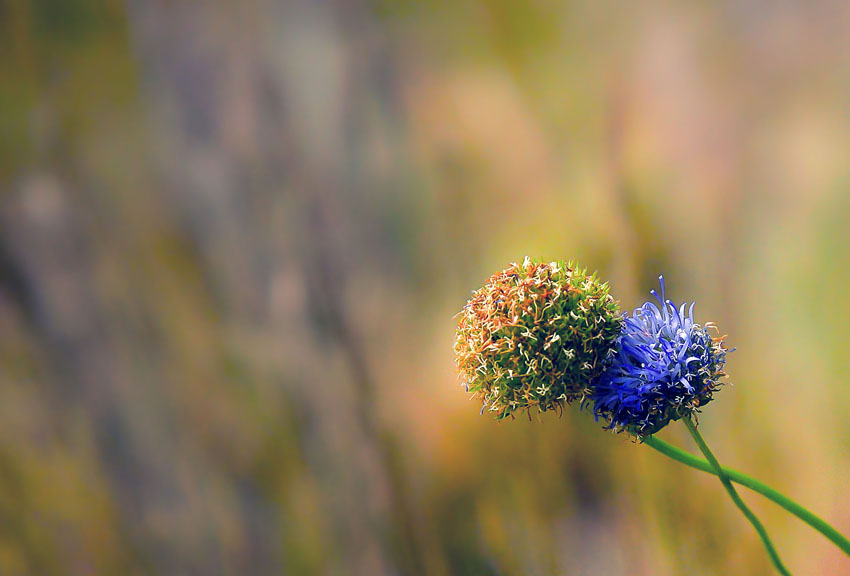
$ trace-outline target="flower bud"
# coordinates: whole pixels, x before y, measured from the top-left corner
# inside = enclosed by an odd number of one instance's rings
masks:
[[[483,287],[476,291],[459,315],[455,351],[460,377],[467,390],[483,402],[482,412],[488,409],[499,420],[523,411],[561,409],[565,404],[584,399],[590,392],[591,383],[602,373],[604,362],[620,333],[621,321],[618,304],[609,294],[608,286],[572,263],[544,263],[526,258],[521,265],[511,264],[507,269],[491,276]]]

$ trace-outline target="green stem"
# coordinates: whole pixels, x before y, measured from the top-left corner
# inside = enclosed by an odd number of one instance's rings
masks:
[[[819,532],[841,549],[844,553],[850,556],[850,540],[821,518],[783,494],[756,479],[736,470],[723,467],[724,472],[729,479],[766,497],[803,521]],[[716,473],[709,462],[653,436],[644,439],[644,443],[659,452],[675,460],[688,466],[712,474]]]
[[[741,498],[730,481],[729,477],[719,463],[700,434],[691,418],[685,416],[682,420],[696,443],[733,501],[757,531],[770,558],[778,572],[785,576],[790,576],[790,572],[784,566],[763,525]]]

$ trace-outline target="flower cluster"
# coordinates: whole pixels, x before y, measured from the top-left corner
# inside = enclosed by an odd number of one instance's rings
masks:
[[[618,305],[609,294],[607,285],[572,263],[540,262],[527,259],[520,265],[514,264],[489,278],[485,285],[475,292],[460,314],[455,349],[460,376],[468,391],[482,400],[482,412],[489,409],[498,420],[534,408],[542,412],[559,408],[576,400],[582,401],[590,394],[590,385],[602,372],[604,364],[618,337],[622,323]]]
[[[661,295],[652,291],[659,305],[649,301],[634,311],[631,317],[625,317],[623,329],[605,371],[594,385],[593,398],[595,417],[605,419],[608,428],[629,433],[639,438],[653,434],[671,422],[692,414],[712,399],[712,395],[720,387],[727,352],[720,337],[711,337],[707,328],[715,328],[711,323],[704,326],[694,323],[692,303],[687,312],[685,303],[679,308],[665,298],[663,277],[660,277]]]
[[[572,264],[536,262],[526,258],[522,265],[514,264],[489,278],[485,286],[476,291],[459,316],[455,351],[461,379],[469,392],[483,400],[482,412],[489,409],[499,420],[521,411],[560,409],[573,401],[592,405],[596,419],[605,421],[605,427],[642,439],[657,432],[672,421],[691,416],[711,400],[726,375],[723,371],[727,352],[722,337],[710,335],[709,330],[717,331],[713,324],[698,325],[693,318],[694,305],[677,307],[666,298],[663,277],[659,277],[662,292],[651,291],[657,302],[647,302],[630,315],[620,316],[617,303],[609,294],[607,284]]]

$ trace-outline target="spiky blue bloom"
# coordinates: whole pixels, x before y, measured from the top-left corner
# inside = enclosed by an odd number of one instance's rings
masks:
[[[720,337],[711,338],[706,327],[715,328],[710,323],[705,326],[695,323],[693,316],[694,303],[686,310],[686,303],[677,309],[673,302],[666,300],[663,276],[659,277],[662,295],[652,290],[658,304],[651,301],[634,310],[631,317],[624,315],[623,327],[614,349],[609,355],[607,367],[595,384],[593,398],[595,417],[606,421],[606,428],[627,432],[640,438],[653,434],[671,422],[692,414],[712,399],[712,395],[720,387],[727,352]]]

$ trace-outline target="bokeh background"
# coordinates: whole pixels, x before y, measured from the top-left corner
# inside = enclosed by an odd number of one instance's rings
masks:
[[[454,316],[488,275],[525,256],[577,260],[606,278],[626,310],[642,303],[662,272],[673,300],[697,300],[697,320],[717,322],[737,349],[727,366],[732,382],[703,413],[701,429],[723,462],[762,478],[850,533],[850,295],[850,4],[844,2],[694,1],[328,0],[321,1],[1,0],[0,5],[0,574],[658,575],[769,574],[771,569],[755,534],[714,480],[600,428],[586,412],[496,424],[459,387],[453,362]],[[820,535],[760,497],[745,493],[795,574],[850,574],[850,562]],[[679,425],[660,436],[694,451]]]

